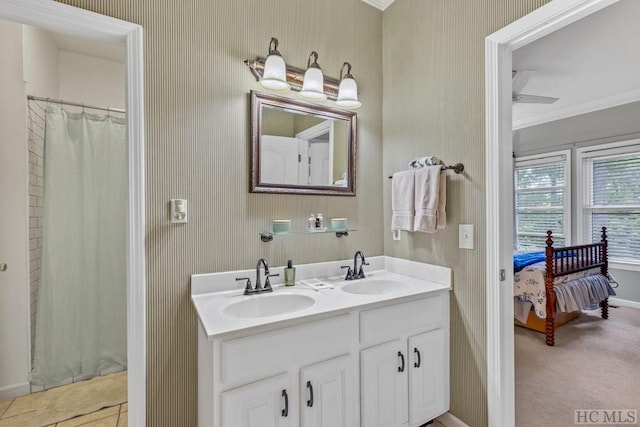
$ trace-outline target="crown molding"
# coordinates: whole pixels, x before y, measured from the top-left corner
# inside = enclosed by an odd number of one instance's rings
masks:
[[[553,121],[584,114],[604,109],[640,101],[640,89],[636,89],[630,91],[579,104],[569,106],[557,110],[520,119],[513,121],[513,130],[516,130]]]
[[[364,2],[382,11],[383,11],[395,1],[396,0],[361,0]]]

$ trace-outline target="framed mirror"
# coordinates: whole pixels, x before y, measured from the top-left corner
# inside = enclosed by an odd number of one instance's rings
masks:
[[[251,91],[251,192],[355,196],[356,113],[322,105],[313,104],[289,98]]]

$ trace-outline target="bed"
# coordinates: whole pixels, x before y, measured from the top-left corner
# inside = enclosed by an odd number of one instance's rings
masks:
[[[514,254],[514,312],[515,324],[546,333],[546,345],[553,346],[556,328],[578,316],[582,310],[600,307],[602,319],[608,319],[608,297],[615,294],[608,280],[608,264],[606,227],[602,227],[601,242],[589,244],[554,248],[552,232],[547,230],[546,248],[544,252],[518,254]]]

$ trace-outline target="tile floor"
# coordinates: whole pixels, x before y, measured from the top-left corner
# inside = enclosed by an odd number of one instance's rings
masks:
[[[41,399],[43,398],[44,392],[38,392],[4,401],[0,401],[0,427],[21,427],[30,426]],[[76,427],[80,426],[89,427],[127,427],[128,423],[128,404],[124,403],[117,405],[102,409],[92,413],[70,419],[47,427]]]

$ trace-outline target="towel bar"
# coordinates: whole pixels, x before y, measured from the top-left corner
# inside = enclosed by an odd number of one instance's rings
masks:
[[[453,165],[448,165],[442,166],[442,170],[454,170],[455,173],[458,174],[462,173],[464,170],[464,164],[460,163],[457,163]],[[392,178],[392,176],[388,176],[388,180]]]

